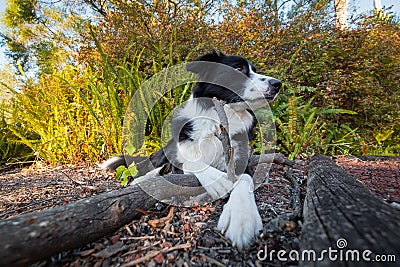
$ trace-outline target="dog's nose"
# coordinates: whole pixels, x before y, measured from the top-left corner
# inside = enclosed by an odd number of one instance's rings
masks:
[[[281,89],[282,83],[280,80],[275,79],[271,79],[270,81],[269,79],[269,85],[272,87],[277,91],[279,91],[280,87]]]

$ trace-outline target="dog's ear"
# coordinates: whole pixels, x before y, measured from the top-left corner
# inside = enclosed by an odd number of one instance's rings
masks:
[[[195,61],[200,61],[217,62],[217,63],[221,62],[221,59],[225,56],[222,52],[216,51],[215,50],[208,54],[206,54],[196,59]]]
[[[221,52],[213,51],[213,52],[202,56],[198,58],[193,62],[187,64],[186,66],[186,70],[192,72],[196,74],[200,74],[205,71],[204,70],[202,64],[199,64],[199,62],[211,62],[220,63],[223,57],[225,57],[225,55]]]

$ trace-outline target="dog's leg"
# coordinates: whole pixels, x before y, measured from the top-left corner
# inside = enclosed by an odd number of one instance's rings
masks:
[[[256,205],[254,194],[254,185],[252,177],[247,174],[242,174],[239,179],[235,184],[230,196],[229,200],[225,206],[219,220],[217,229],[221,231],[225,236],[231,240],[234,246],[241,250],[248,247],[252,244],[255,237],[262,229],[262,221]]]
[[[194,174],[210,196],[215,200],[219,198],[223,197],[229,193],[233,187],[233,182],[229,180],[226,173],[221,171],[202,162],[198,161],[194,162],[187,161],[183,165],[184,172]]]

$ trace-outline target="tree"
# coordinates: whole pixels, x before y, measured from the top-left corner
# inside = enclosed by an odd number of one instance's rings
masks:
[[[16,69],[29,70],[39,73],[50,74],[59,70],[68,62],[74,62],[78,52],[82,44],[81,32],[86,30],[88,22],[84,18],[88,13],[93,12],[94,8],[90,9],[87,8],[90,1],[90,7],[96,6],[96,1],[81,0],[81,1],[64,0],[58,1],[32,0],[7,0],[7,5],[3,20],[7,28],[3,33],[0,33],[0,40],[7,48],[6,54],[10,57]]]
[[[11,94],[10,89],[15,89],[16,81],[16,79],[15,74],[10,65],[6,65],[3,70],[0,70],[0,103],[4,101],[5,102],[11,98]]]
[[[200,49],[205,46],[213,49],[209,36],[210,28],[210,24],[205,21],[210,18],[211,8],[216,6],[207,1],[176,0],[178,1],[110,1],[113,3],[108,7],[113,11],[110,12],[92,28],[93,30],[86,33],[84,45],[81,51],[81,60],[90,60],[97,59],[102,60],[98,52],[98,47],[92,45],[96,42],[101,45],[101,48],[106,52],[110,59],[116,62],[126,61],[133,62],[135,55],[135,50],[143,50],[140,56],[146,60],[142,63],[145,68],[152,64],[153,58],[160,62],[165,62],[164,66],[181,61],[195,49]]]
[[[382,7],[381,0],[374,0],[374,10],[382,10]]]
[[[334,0],[335,14],[335,19],[336,27],[341,30],[347,30],[348,28],[348,0]]]

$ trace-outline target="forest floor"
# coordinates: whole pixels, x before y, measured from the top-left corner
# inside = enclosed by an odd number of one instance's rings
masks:
[[[296,266],[298,262],[281,262],[274,258],[265,260],[257,256],[263,256],[265,251],[300,250],[301,218],[286,222],[278,228],[271,226],[271,220],[291,213],[292,184],[283,176],[289,167],[274,164],[271,169],[268,181],[256,190],[256,200],[265,228],[251,248],[241,252],[234,248],[229,241],[215,229],[224,204],[227,200],[219,200],[207,205],[189,208],[167,206],[163,204],[156,205],[153,210],[143,212],[143,216],[110,235],[83,247],[64,252],[37,263],[33,266],[133,266],[137,265],[150,266]],[[120,184],[114,179],[115,173],[101,170],[94,166],[84,164],[53,167],[37,164],[21,169],[0,169],[0,220],[13,216],[66,204],[104,192],[121,188]],[[386,158],[382,160],[361,160],[355,157],[335,157],[335,162],[382,199],[395,207],[400,208],[400,158]],[[292,173],[300,185],[300,197],[304,200],[307,175],[307,160],[297,160]]]

